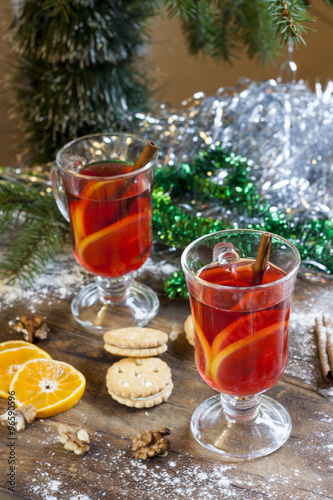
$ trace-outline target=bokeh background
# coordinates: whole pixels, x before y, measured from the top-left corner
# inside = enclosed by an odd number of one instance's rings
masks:
[[[167,102],[176,106],[196,92],[201,91],[208,95],[212,95],[221,87],[234,86],[242,76],[258,81],[277,78],[282,62],[288,58],[286,52],[276,61],[263,68],[254,60],[249,60],[245,54],[233,62],[232,67],[213,62],[210,58],[189,56],[177,18],[170,20],[162,14],[151,21],[151,41],[143,62],[150,77],[154,79],[157,90],[154,96],[158,101]],[[324,88],[328,81],[333,79],[333,61],[332,52],[333,30],[333,9],[326,7],[321,0],[311,0],[310,15],[318,19],[313,25],[317,32],[305,34],[306,47],[300,46],[295,50],[293,59],[297,65],[297,78],[305,80],[313,90],[318,81]],[[14,120],[10,119],[10,102],[12,98],[10,84],[10,74],[14,70],[15,62],[7,36],[13,16],[12,4],[7,0],[0,0],[0,76],[1,80],[0,91],[0,165],[15,164],[16,155],[20,153],[20,133]]]

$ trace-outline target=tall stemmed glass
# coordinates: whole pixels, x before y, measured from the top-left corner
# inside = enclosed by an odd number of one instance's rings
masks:
[[[289,414],[281,404],[262,393],[273,386],[284,372],[287,362],[288,331],[290,310],[297,272],[300,262],[300,256],[296,248],[283,238],[273,235],[269,263],[260,285],[253,285],[254,263],[262,235],[261,231],[239,229],[219,232],[203,236],[189,245],[182,254],[182,264],[187,280],[195,334],[195,357],[197,368],[203,380],[220,394],[209,398],[196,409],[191,419],[191,430],[196,440],[207,449],[218,453],[227,460],[238,461],[251,459],[266,455],[278,449],[289,437],[291,430],[291,420]]]
[[[79,138],[67,144],[58,152],[55,165],[52,170],[52,183],[55,199],[62,214],[70,223],[73,252],[76,259],[81,266],[96,276],[95,281],[81,290],[72,302],[72,312],[76,320],[91,331],[102,333],[115,327],[144,326],[158,311],[159,301],[155,292],[145,285],[134,281],[133,273],[141,267],[150,254],[152,246],[152,192],[155,164],[155,157],[139,169],[133,171],[133,166],[147,144],[147,140],[134,135],[119,133],[95,134]]]

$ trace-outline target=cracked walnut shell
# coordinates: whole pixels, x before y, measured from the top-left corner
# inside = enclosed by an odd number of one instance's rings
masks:
[[[148,430],[144,432],[139,432],[132,440],[132,444],[131,448],[134,453],[135,458],[143,460],[159,455],[166,454],[166,453],[170,446],[170,441],[163,436],[168,435],[171,433],[169,429],[165,428],[161,428],[156,431]]]

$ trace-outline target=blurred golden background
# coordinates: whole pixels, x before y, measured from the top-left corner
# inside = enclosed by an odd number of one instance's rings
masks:
[[[196,92],[202,91],[207,95],[214,94],[220,87],[235,86],[240,77],[245,77],[258,81],[277,78],[282,62],[287,59],[286,51],[279,60],[263,69],[257,62],[248,59],[245,54],[234,62],[232,67],[216,63],[208,58],[189,56],[177,18],[171,20],[162,15],[151,20],[151,36],[152,40],[145,57],[145,67],[149,76],[154,79],[158,90],[154,97],[162,102],[167,102],[176,106]],[[297,79],[305,79],[313,90],[315,83],[319,82],[325,87],[328,80],[333,80],[333,61],[331,44],[333,40],[333,9],[326,7],[321,0],[312,0],[309,15],[318,19],[312,26],[317,32],[305,34],[306,47],[300,46],[295,50],[293,59],[298,66]],[[13,15],[11,5],[8,0],[0,0],[0,74],[3,81],[0,88],[0,165],[6,165],[15,163],[16,155],[20,153],[20,133],[14,121],[9,119],[9,105],[12,98],[10,86],[5,86],[15,63],[9,43],[6,37]]]

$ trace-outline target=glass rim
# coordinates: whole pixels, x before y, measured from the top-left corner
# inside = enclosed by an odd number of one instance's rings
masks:
[[[236,291],[240,292],[249,291],[253,289],[259,290],[268,288],[279,285],[291,279],[298,271],[301,261],[301,257],[297,248],[285,238],[268,231],[252,229],[241,228],[239,229],[230,229],[218,231],[201,236],[189,244],[184,250],[181,256],[181,265],[185,274],[187,273],[193,277],[196,281],[204,286],[223,291]],[[237,232],[266,233],[270,234],[291,247],[297,259],[298,263],[290,272],[283,277],[273,282],[259,285],[236,287],[217,284],[206,281],[195,274],[189,267],[186,262],[186,257],[195,244],[209,237],[224,233],[235,233]]]
[[[126,136],[141,141],[145,146],[149,141],[149,140],[141,136],[134,134],[123,132],[114,132],[106,133],[100,132],[102,133],[94,133],[82,136],[72,140],[60,148],[56,155],[55,163],[58,168],[67,173],[73,176],[81,179],[90,180],[97,180],[101,182],[108,182],[120,179],[130,178],[151,169],[157,156],[157,151],[152,160],[142,167],[132,172],[110,176],[98,176],[86,175],[69,169],[63,166],[60,158],[62,154],[74,144],[81,141],[93,138],[102,137],[121,137]]]

